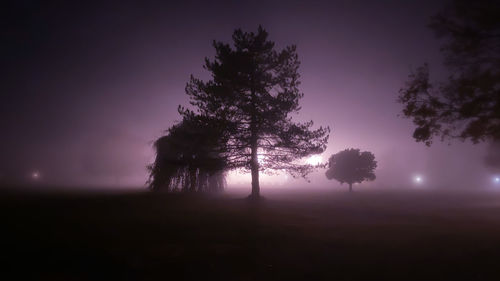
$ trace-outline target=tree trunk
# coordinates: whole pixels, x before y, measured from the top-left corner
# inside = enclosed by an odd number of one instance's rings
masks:
[[[191,192],[195,192],[196,190],[196,169],[192,168],[190,168],[190,187],[189,191]]]
[[[207,182],[207,174],[204,170],[200,169],[198,173],[198,181],[197,183],[199,192],[204,192],[211,191],[213,190],[210,190],[208,185]]]
[[[349,192],[352,192],[352,183],[349,183]]]
[[[256,95],[253,87],[251,90],[251,122],[250,126],[251,134],[251,161],[252,191],[250,197],[257,200],[260,196],[259,175],[258,150],[258,132],[257,125],[258,127],[256,100]],[[251,84],[253,85],[254,81],[253,76],[251,78]]]
[[[259,198],[260,196],[259,174],[259,168],[258,157],[257,153],[258,147],[256,141],[252,144],[251,151],[251,165],[252,187],[252,191],[250,196],[253,198]]]

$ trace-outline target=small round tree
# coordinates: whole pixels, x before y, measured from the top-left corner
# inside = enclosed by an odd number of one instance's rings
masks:
[[[374,171],[377,166],[374,154],[368,151],[362,152],[358,149],[346,149],[333,155],[329,158],[328,169],[326,172],[326,176],[329,180],[334,179],[338,181],[342,184],[345,183],[349,184],[349,191],[352,192],[352,183],[360,183],[364,181],[372,181],[376,178]]]

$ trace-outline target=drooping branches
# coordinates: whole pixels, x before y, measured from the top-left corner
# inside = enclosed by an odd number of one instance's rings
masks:
[[[218,191],[223,190],[225,183],[225,170],[227,169],[226,160],[221,157],[223,138],[217,126],[211,120],[187,115],[182,122],[173,126],[168,130],[168,134],[155,141],[156,156],[155,161],[149,168],[150,172],[149,186],[153,190],[200,192],[207,191]]]

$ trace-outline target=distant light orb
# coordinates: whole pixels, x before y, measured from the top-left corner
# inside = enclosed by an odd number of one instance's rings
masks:
[[[309,157],[306,161],[307,164],[312,165],[314,166],[319,164],[322,163],[322,159],[321,155],[313,155]]]
[[[422,183],[423,181],[423,177],[418,175],[414,177],[414,182],[418,184]]]
[[[32,171],[31,177],[32,179],[37,180],[40,178],[40,172],[36,171],[34,171],[33,173]]]
[[[494,177],[493,181],[495,182],[493,183],[500,183],[500,177],[499,176],[495,176],[497,177]]]

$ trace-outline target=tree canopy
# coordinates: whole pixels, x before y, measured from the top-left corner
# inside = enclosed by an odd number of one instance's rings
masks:
[[[455,0],[452,4],[433,17],[429,26],[444,41],[441,50],[445,58],[445,65],[450,73],[447,80],[442,82],[431,82],[430,77],[429,65],[425,64],[409,75],[409,79],[400,91],[398,101],[404,105],[403,112],[405,117],[411,118],[416,127],[413,136],[416,141],[430,145],[434,137],[439,136],[443,139],[456,138],[464,140],[468,139],[476,143],[481,141],[500,140],[500,2],[496,0],[471,1],[463,0]]]
[[[198,116],[188,116],[186,115],[182,121],[168,129],[168,134],[159,138],[154,144],[156,151],[156,155],[155,162],[149,167],[150,173],[149,187],[154,191],[160,190],[173,191],[179,190],[192,192],[213,191],[219,191],[223,189],[225,185],[225,171],[227,168],[227,164],[220,154],[221,149],[220,144],[223,139],[220,128],[212,120],[202,118]]]
[[[312,130],[313,122],[298,123],[292,120],[291,114],[300,111],[299,100],[304,96],[299,90],[299,61],[295,46],[288,46],[280,51],[275,50],[274,42],[268,40],[268,34],[260,25],[257,32],[245,32],[238,28],[232,35],[233,45],[215,41],[213,43],[216,53],[214,61],[206,58],[204,68],[212,74],[212,80],[203,81],[192,76],[186,87],[186,92],[195,111],[181,107],[182,114],[187,115],[195,114],[216,120],[224,124],[224,134],[227,138],[221,155],[228,168],[250,170],[252,177],[252,197],[259,197],[259,172],[276,170],[289,172],[292,176],[306,176],[314,167],[297,161],[306,156],[323,152],[326,147],[329,131],[329,127]]]
[[[328,169],[326,172],[326,176],[329,180],[334,179],[338,181],[342,184],[345,183],[349,184],[349,191],[352,191],[352,183],[360,183],[364,181],[373,181],[376,177],[374,171],[377,166],[374,154],[368,151],[362,152],[358,149],[346,149],[333,155],[329,158]]]

